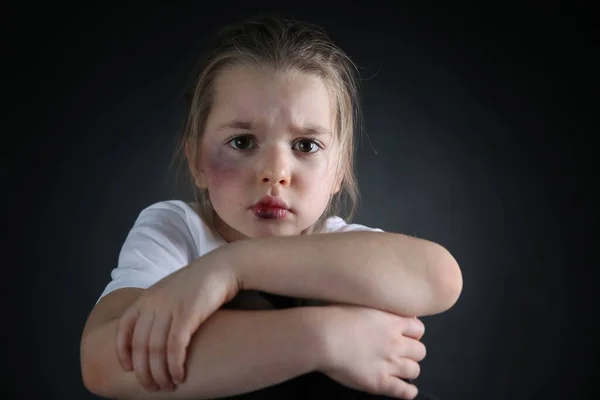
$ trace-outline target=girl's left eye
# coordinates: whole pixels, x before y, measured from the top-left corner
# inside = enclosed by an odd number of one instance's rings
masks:
[[[311,140],[300,140],[294,144],[294,148],[303,153],[313,153],[319,150],[320,146],[315,141]]]

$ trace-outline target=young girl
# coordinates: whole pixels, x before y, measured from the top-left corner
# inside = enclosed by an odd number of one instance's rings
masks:
[[[205,58],[193,90],[181,148],[195,186],[196,202],[164,201],[146,208],[139,215],[124,244],[111,279],[88,318],[81,340],[81,366],[84,383],[91,392],[108,398],[214,398],[237,395],[275,387],[294,378],[318,373],[349,392],[413,399],[419,390],[410,382],[420,374],[419,363],[425,356],[422,322],[415,317],[441,313],[455,304],[462,289],[461,272],[455,260],[443,247],[432,242],[347,222],[338,216],[341,202],[348,199],[352,213],[357,201],[357,184],[353,173],[354,133],[357,111],[357,84],[352,62],[318,27],[272,18],[261,18],[223,29],[212,52]],[[294,299],[287,307],[273,307],[279,299],[268,294]]]

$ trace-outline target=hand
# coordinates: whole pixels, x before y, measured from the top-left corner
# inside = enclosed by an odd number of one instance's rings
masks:
[[[426,352],[424,344],[419,341],[424,333],[424,324],[416,318],[403,317],[375,309],[346,305],[332,305],[324,326],[325,332],[325,361],[320,370],[334,380],[348,387],[373,394],[414,400],[418,393],[416,386],[402,379],[416,379],[420,373],[420,367],[418,363],[424,359]]]
[[[224,304],[234,298],[240,289],[235,274],[230,266],[223,251],[219,248],[164,278],[146,290],[142,294],[124,313],[120,318],[117,329],[116,346],[118,358],[125,371],[134,370],[139,381],[148,391],[171,390],[185,379],[184,365],[186,357],[186,350],[192,336],[203,322]]]

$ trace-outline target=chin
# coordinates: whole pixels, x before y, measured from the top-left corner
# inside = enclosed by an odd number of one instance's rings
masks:
[[[258,224],[255,222],[250,225],[253,225],[244,230],[247,237],[254,238],[260,238],[282,236],[288,236],[299,235],[301,232],[295,224],[276,222],[278,223],[273,223],[258,221],[257,220]]]
[[[289,229],[267,228],[263,228],[261,229],[254,229],[251,235],[248,235],[249,237],[256,238],[274,237],[283,236],[289,236],[296,235],[297,233]]]

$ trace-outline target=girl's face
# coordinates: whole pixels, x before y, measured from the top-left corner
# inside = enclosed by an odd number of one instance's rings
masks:
[[[215,219],[218,232],[228,241],[251,238],[294,235],[308,232],[324,211],[331,196],[340,189],[341,175],[336,173],[339,157],[339,147],[334,131],[334,114],[333,99],[323,81],[317,77],[300,73],[277,73],[255,69],[237,67],[221,73],[215,84],[215,95],[212,109],[207,121],[200,149],[200,163],[196,172],[196,184],[201,188],[207,188],[216,214]],[[274,207],[274,203],[260,203],[268,198],[285,203]]]

